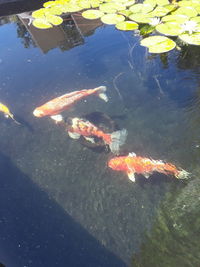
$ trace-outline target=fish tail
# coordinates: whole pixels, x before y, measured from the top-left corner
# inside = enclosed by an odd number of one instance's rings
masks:
[[[20,125],[22,123],[19,122],[15,119],[13,114],[11,113],[6,114],[9,116],[7,117],[10,117],[15,123]]]
[[[106,102],[108,102],[108,98],[105,92],[106,92],[107,88],[106,86],[101,86],[97,88],[96,87],[97,93],[97,94],[100,98]]]
[[[188,179],[190,175],[190,173],[182,169],[183,170],[180,170],[178,174],[177,173],[176,178],[181,179]]]
[[[110,143],[109,144],[110,149],[112,153],[117,154],[119,154],[120,146],[121,146],[125,143],[127,135],[127,131],[126,129],[122,129],[122,130],[114,132],[110,135],[111,139]]]

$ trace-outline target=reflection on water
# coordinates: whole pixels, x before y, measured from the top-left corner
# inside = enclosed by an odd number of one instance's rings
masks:
[[[16,228],[15,242],[11,242],[10,237],[5,235],[1,243],[2,251],[20,251],[18,244],[23,244],[21,251],[28,253],[22,264],[29,266],[42,266],[42,258],[46,258],[50,251],[54,251],[50,260],[55,263],[57,257],[62,258],[66,252],[70,255],[69,263],[75,261],[79,251],[83,257],[80,266],[104,266],[104,256],[97,261],[101,248],[108,266],[124,266],[124,262],[128,265],[133,257],[134,266],[149,266],[148,261],[154,266],[160,266],[160,258],[164,262],[162,266],[174,266],[180,263],[186,262],[185,266],[198,266],[199,253],[196,247],[195,231],[199,230],[197,196],[199,169],[199,146],[198,118],[199,54],[195,47],[187,47],[183,52],[173,51],[164,55],[147,55],[145,48],[138,45],[139,37],[131,33],[121,32],[110,26],[103,27],[99,21],[83,21],[79,15],[68,16],[62,26],[45,31],[33,29],[28,19],[19,16],[19,20],[0,27],[0,47],[2,52],[0,64],[1,77],[0,81],[1,101],[11,107],[12,112],[24,122],[21,127],[1,117],[0,148],[2,155],[2,164],[6,163],[1,174],[1,190],[4,192],[2,206],[4,216],[9,221],[1,226],[2,231],[14,224]],[[38,106],[55,97],[71,91],[86,88],[92,88],[105,84],[108,88],[109,103],[105,103],[93,96],[79,103],[71,110],[63,114],[67,117],[76,116],[80,117],[93,112],[102,112],[108,115],[119,127],[128,129],[128,138],[121,153],[134,152],[139,155],[169,161],[191,172],[193,177],[185,183],[156,173],[148,181],[143,177],[136,177],[136,183],[130,183],[125,174],[114,172],[107,167],[107,162],[113,155],[105,151],[99,153],[69,138],[64,130],[47,118],[33,118],[32,111]],[[68,241],[73,242],[73,234],[69,240],[67,235],[68,221],[72,221],[73,227],[81,227],[81,232],[74,230],[78,238],[83,234],[84,249],[75,242],[71,244],[75,249],[68,252],[63,251]],[[51,245],[46,247],[45,242],[49,233],[52,233],[52,243],[64,248],[60,252]],[[34,236],[38,234],[40,223],[45,234],[35,242]],[[16,259],[16,264],[11,262],[10,266],[21,266],[22,260]],[[187,64],[188,56],[194,59],[194,64]],[[88,254],[94,255],[95,260],[90,258],[86,264]],[[99,248],[92,250],[96,239]],[[20,210],[22,204],[28,201],[28,205]],[[48,196],[53,204],[47,203],[49,199],[42,201]],[[32,263],[37,256],[39,264]],[[11,254],[6,254],[9,258],[15,262]],[[61,259],[56,266],[63,266]],[[29,237],[29,232],[33,232],[33,239]],[[91,246],[87,242],[87,238],[91,238]],[[65,254],[62,262],[68,262]],[[177,251],[182,251],[176,260]],[[58,222],[53,225],[54,216]],[[64,240],[57,240],[59,234]],[[34,254],[29,252],[33,246]],[[26,45],[21,45],[22,38]],[[32,205],[35,211],[32,215]],[[166,250],[168,255],[162,255]],[[17,198],[19,202],[15,208]]]

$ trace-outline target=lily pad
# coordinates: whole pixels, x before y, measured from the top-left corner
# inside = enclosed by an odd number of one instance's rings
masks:
[[[87,10],[83,12],[82,11],[82,16],[87,19],[97,19],[103,16],[104,14],[102,11],[94,9],[90,9],[88,10]]]
[[[117,14],[125,15],[123,16],[128,17],[132,14],[130,10],[122,10],[117,12],[119,13]]]
[[[176,44],[174,41],[164,36],[151,36],[142,40],[140,43],[143,46],[145,46],[149,48],[149,52],[154,53],[162,53],[167,52],[175,48]]]
[[[177,10],[172,13],[174,14],[178,14],[185,15],[189,17],[193,17],[197,16],[198,12],[192,7],[186,6],[188,7],[181,7],[177,9]]]
[[[154,31],[155,29],[155,27],[150,25],[145,25],[141,27],[140,30],[140,34],[142,35],[146,35]]]
[[[47,15],[49,16],[46,16],[47,21],[52,24],[56,26],[61,24],[63,21],[63,19],[61,17],[52,15]]]
[[[122,4],[116,3],[103,3],[102,5],[101,3],[99,7],[100,11],[107,13],[116,13],[117,10],[123,10],[127,8]]]
[[[157,5],[162,6],[170,4],[171,3],[167,0],[156,0]]]
[[[136,23],[132,21],[122,21],[116,24],[116,28],[120,30],[127,31],[138,29],[139,25]]]
[[[32,24],[33,24],[36,28],[43,29],[51,28],[53,26],[46,20],[48,19],[44,19],[38,18],[34,20]]]
[[[117,24],[117,23],[125,20],[125,17],[123,15],[113,14],[107,14],[103,16],[102,15],[101,20],[103,23],[112,25],[113,24]]]
[[[160,33],[166,35],[172,36],[176,36],[180,35],[183,31],[181,25],[175,22],[168,22],[163,24],[163,23],[156,26],[156,30]]]
[[[136,14],[132,14],[129,16],[129,20],[130,19],[136,22],[141,23],[150,23],[152,18],[154,17],[151,17],[147,14],[138,13]]]
[[[129,10],[133,13],[142,13],[144,14],[149,12],[153,10],[154,6],[152,6],[149,4],[143,4],[139,3],[137,4],[136,4],[130,7]]]
[[[44,18],[45,16],[46,8],[42,8],[37,10],[33,12],[32,13],[32,17],[35,18]]]
[[[194,45],[200,45],[200,31],[199,33],[187,34],[185,34],[179,35],[179,38],[186,43]]]
[[[43,7],[44,7],[47,8],[45,7],[55,6],[56,5],[55,1],[47,1],[49,2],[45,2],[43,5]]]
[[[166,8],[161,6],[157,6],[153,11],[149,13],[150,16],[154,17],[157,16],[155,17],[160,17],[164,16],[170,12],[169,9]]]
[[[164,22],[175,22],[182,23],[188,20],[188,17],[184,15],[178,14],[176,15],[168,15],[163,17],[162,20]]]

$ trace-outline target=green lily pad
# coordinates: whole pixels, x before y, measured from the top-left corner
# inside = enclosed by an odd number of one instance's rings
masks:
[[[156,26],[156,30],[160,33],[166,35],[172,36],[176,36],[182,33],[183,31],[181,25],[175,22],[168,22],[163,24],[163,23]]]
[[[125,17],[123,15],[113,14],[107,14],[101,17],[101,21],[106,24],[111,24],[109,25],[113,24],[117,24],[117,23],[125,20]]]
[[[127,1],[123,3],[126,7],[127,7],[131,6],[135,4],[135,0],[129,0],[131,1]]]
[[[49,16],[46,16],[47,21],[52,24],[56,26],[61,24],[63,21],[63,19],[61,17],[52,15],[47,15]]]
[[[200,45],[200,31],[199,33],[187,34],[185,34],[179,35],[179,38],[186,43],[194,45]]]
[[[163,17],[162,20],[164,22],[175,22],[182,23],[188,20],[188,17],[184,15],[178,14],[176,15],[168,15]]]
[[[46,8],[42,8],[37,10],[33,12],[32,13],[32,17],[35,18],[45,18],[45,16]]]
[[[103,16],[104,14],[102,11],[94,9],[90,9],[88,10],[87,10],[83,12],[82,11],[82,16],[87,19],[97,19]]]
[[[153,7],[155,7],[157,4],[156,0],[146,0],[142,3],[144,4],[148,4],[152,6]]]
[[[160,17],[164,16],[170,12],[167,8],[161,6],[157,6],[153,11],[149,13],[150,16],[155,17]]]
[[[140,34],[142,35],[146,35],[154,31],[155,29],[155,27],[150,25],[145,25],[141,27],[140,30]]]
[[[153,10],[154,7],[149,4],[144,4],[138,3],[140,4],[136,4],[130,7],[129,10],[133,13],[147,13]]]
[[[149,48],[149,52],[152,53],[162,53],[167,52],[175,48],[176,44],[174,41],[164,36],[151,36],[142,40],[140,43],[143,46],[145,46]]]
[[[176,5],[172,4],[167,4],[169,5],[166,5],[163,7],[169,10],[169,12],[171,12],[177,9]]]
[[[156,2],[158,6],[162,6],[170,4],[171,3],[167,0],[156,0]]]
[[[44,8],[54,6],[56,5],[55,2],[56,1],[48,1],[49,2],[45,2],[43,5],[43,7],[46,7]]]
[[[188,7],[181,7],[177,9],[177,10],[172,13],[174,14],[178,14],[185,15],[189,17],[193,17],[197,16],[198,12],[192,7],[186,6]]]
[[[138,13],[136,14],[132,14],[129,16],[129,20],[130,19],[136,22],[141,23],[150,23],[152,18],[154,17],[151,17],[147,14]]]
[[[107,13],[116,13],[118,9],[119,10],[123,10],[127,8],[122,4],[116,3],[112,2],[114,3],[106,3],[100,4],[99,8],[100,10],[101,11]]]
[[[193,21],[197,23],[200,23],[200,16],[196,16],[198,17],[194,17],[189,20],[192,21]]]
[[[53,6],[47,9],[48,13],[52,14],[53,15],[61,15],[63,12],[61,7],[57,6]]]
[[[45,29],[53,27],[52,26],[47,20],[47,19],[36,18],[33,22],[32,24],[37,28],[41,29]]]
[[[122,10],[117,12],[119,13],[117,14],[125,15],[123,16],[128,17],[132,14],[130,10]]]
[[[132,21],[120,21],[122,22],[118,22],[116,25],[116,28],[120,30],[127,31],[138,29],[139,25],[136,23]]]
[[[79,6],[85,9],[90,8],[91,8],[91,6],[90,1],[83,0],[79,0],[78,2],[78,6]]]
[[[178,2],[178,5],[182,7],[193,7],[199,14],[200,10],[200,2],[198,0],[194,1],[196,0],[192,0],[188,1],[182,1]]]

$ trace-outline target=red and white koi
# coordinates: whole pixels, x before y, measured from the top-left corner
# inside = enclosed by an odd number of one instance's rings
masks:
[[[179,169],[174,165],[170,163],[166,163],[160,160],[155,160],[148,158],[138,156],[137,157],[135,153],[131,153],[127,156],[121,156],[113,158],[108,162],[108,166],[114,170],[119,171],[125,171],[131,181],[135,182],[135,174],[141,174],[145,176],[147,178],[155,172],[163,173],[163,174],[172,176],[179,179],[184,179],[188,178],[189,174],[189,173],[182,169]]]
[[[89,121],[87,120],[75,117],[71,119],[71,125],[67,127],[67,130],[70,137],[74,139],[79,139],[81,135],[82,136],[87,140],[93,142],[94,144],[94,139],[91,137],[96,137],[101,138],[104,142],[104,143],[108,145],[112,153],[117,154],[119,153],[120,148],[125,142],[127,135],[127,131],[128,130],[124,129],[110,133],[106,133],[101,130]]]
[[[52,116],[52,119],[60,121],[62,117],[58,116],[57,115],[64,111],[68,109],[74,104],[80,100],[90,95],[96,95],[102,99],[107,102],[109,100],[108,99],[105,93],[106,89],[106,87],[105,86],[101,86],[93,89],[85,89],[78,91],[71,92],[58,97],[51,100],[41,106],[37,107],[33,112],[33,115],[37,117]]]

